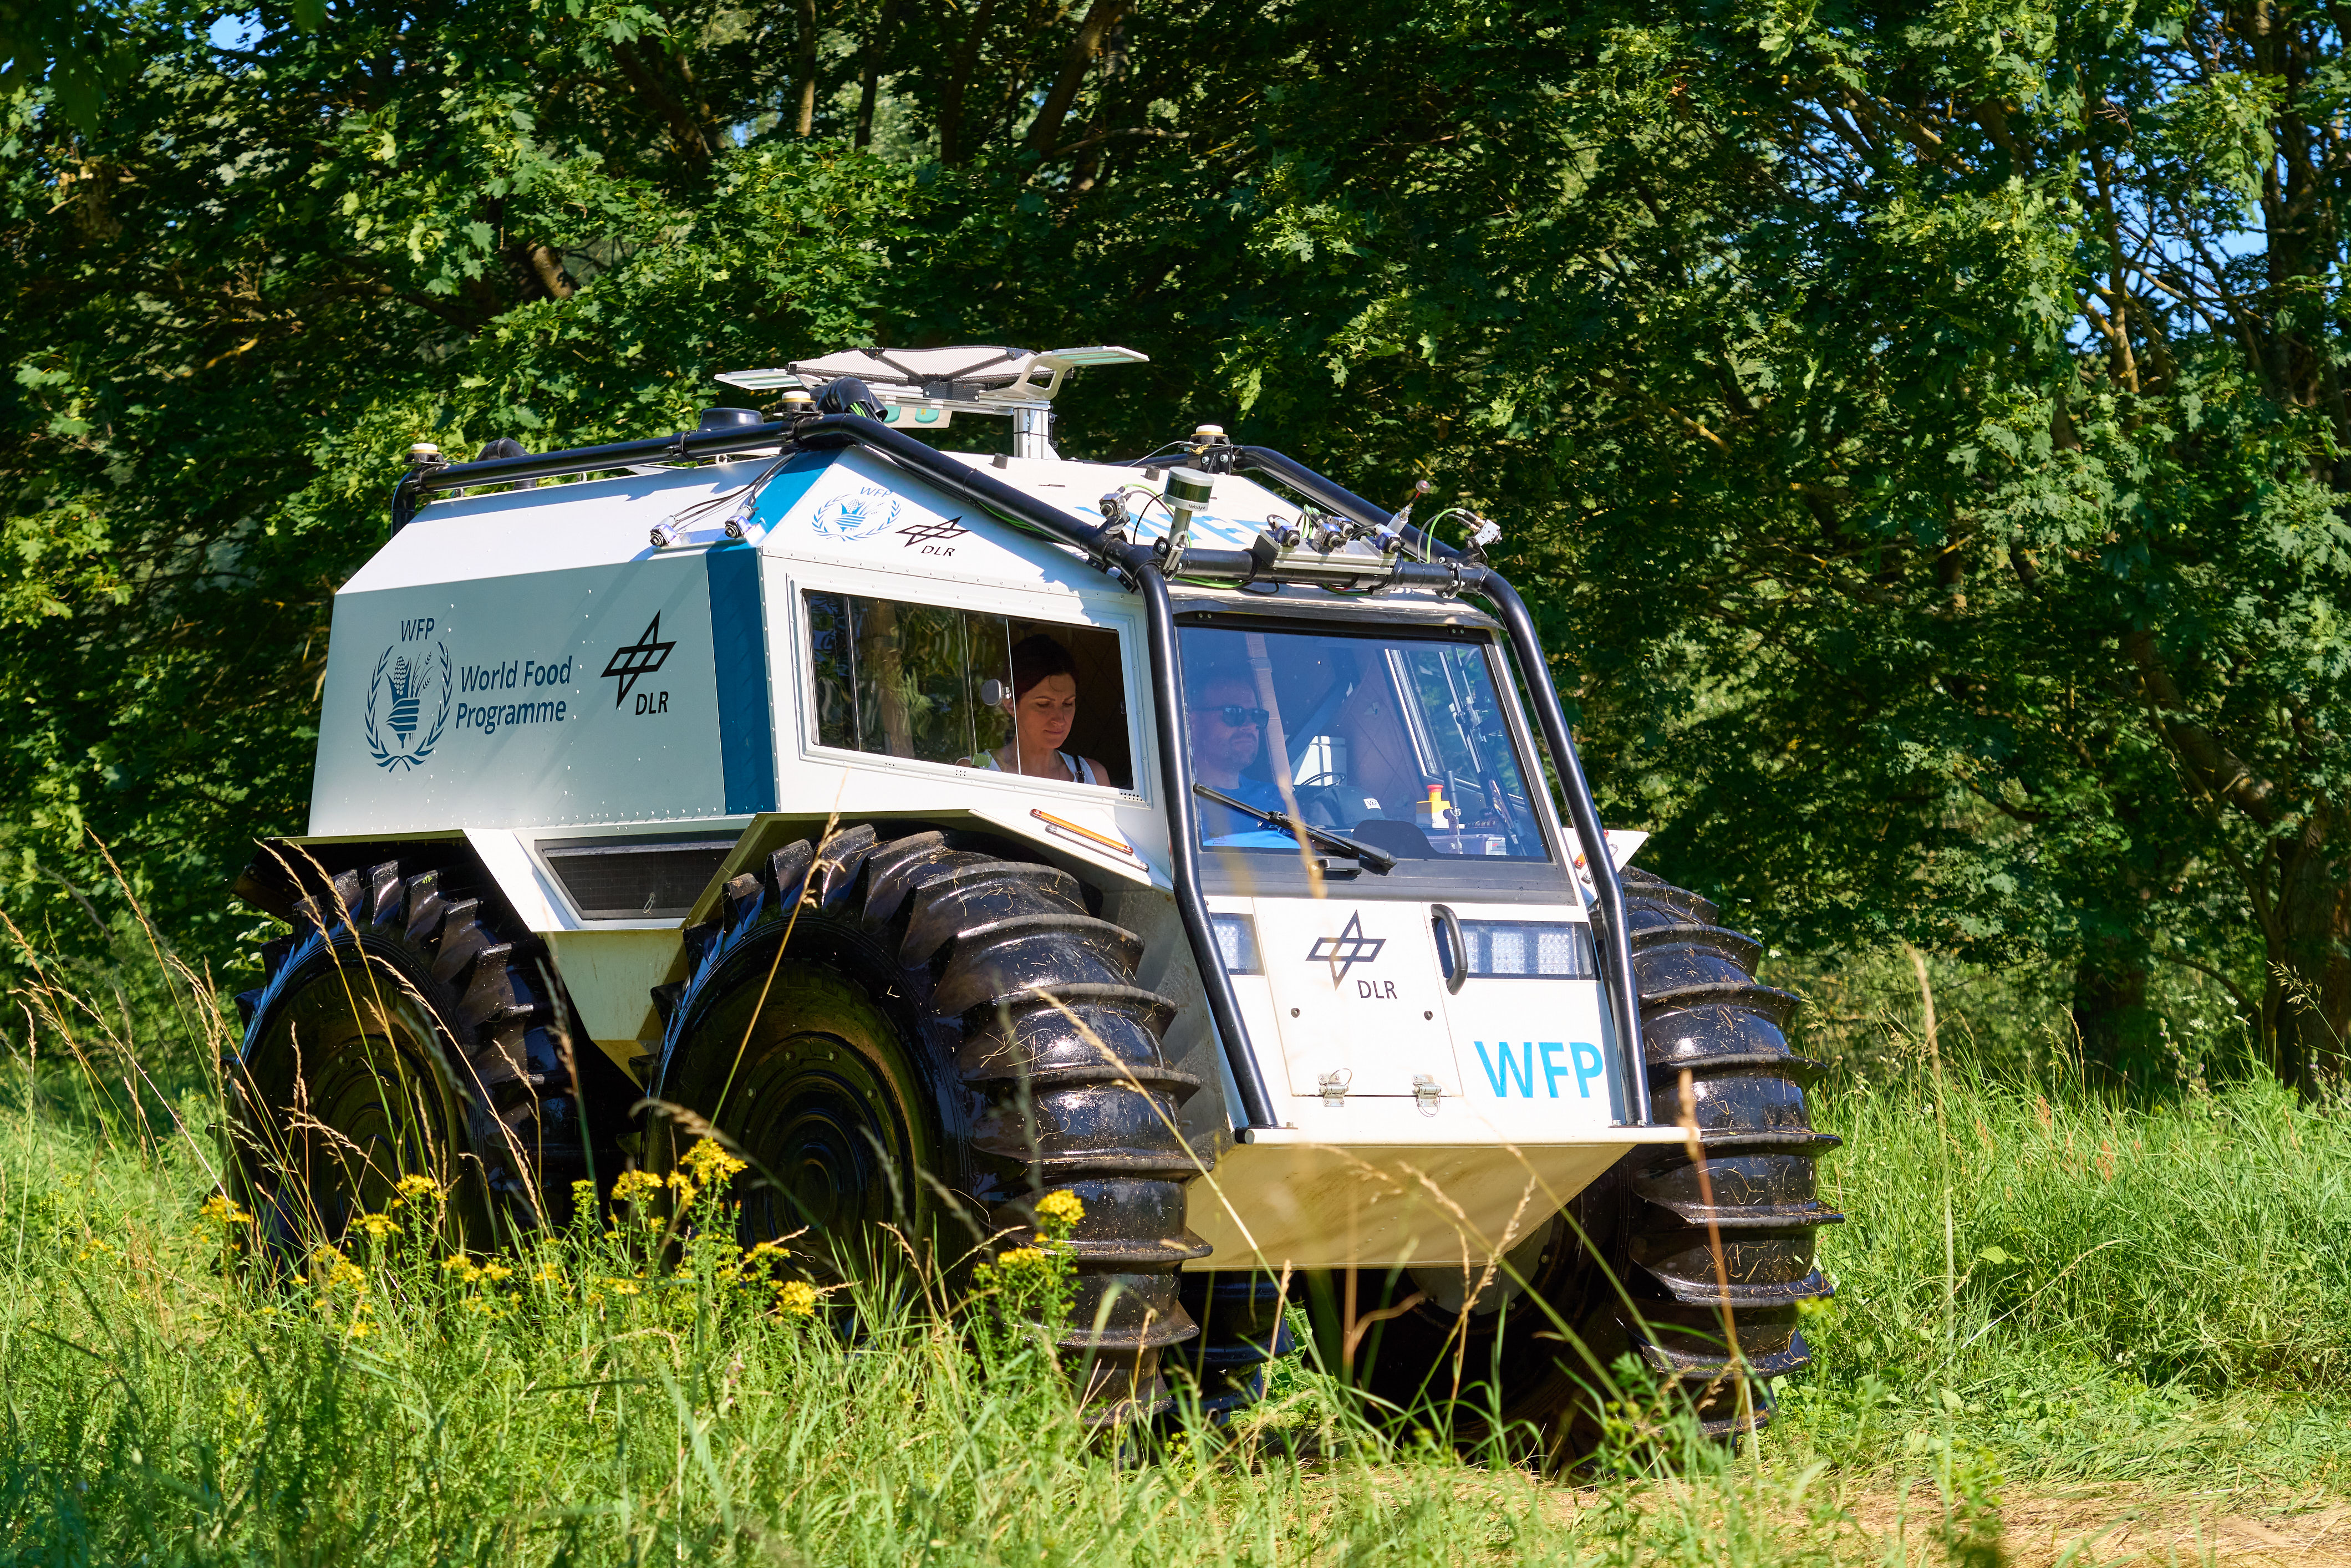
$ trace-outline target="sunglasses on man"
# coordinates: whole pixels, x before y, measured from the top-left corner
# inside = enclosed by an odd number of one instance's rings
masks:
[[[1251,727],[1263,728],[1270,716],[1269,709],[1234,705],[1228,705],[1199,710],[1219,716],[1224,724],[1230,728]]]

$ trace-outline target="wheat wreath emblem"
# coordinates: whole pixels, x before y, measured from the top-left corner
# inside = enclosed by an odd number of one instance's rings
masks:
[[[364,711],[365,737],[370,752],[379,767],[401,772],[417,767],[431,755],[442,737],[449,711],[454,684],[454,668],[444,643],[436,643],[434,653],[413,664],[404,655],[395,660],[398,645],[387,646],[371,676]],[[423,741],[412,749],[398,749],[385,744],[383,731],[390,729],[395,746],[402,746],[420,725],[424,691],[429,687],[433,663],[437,663],[440,677],[439,699]],[[389,686],[392,699],[381,725],[379,719],[380,700]]]

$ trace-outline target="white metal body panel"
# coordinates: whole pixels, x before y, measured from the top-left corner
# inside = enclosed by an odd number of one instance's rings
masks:
[[[319,836],[569,822],[663,821],[726,811],[711,631],[711,598],[704,551],[653,552],[643,514],[718,490],[701,470],[693,484],[647,478],[566,487],[591,493],[550,505],[529,490],[427,507],[335,596],[309,828]]]
[[[1530,1142],[1596,1134],[1625,1115],[1618,1042],[1597,980],[1471,976],[1445,998],[1442,1013],[1460,1064],[1466,1101],[1510,1138]],[[1463,921],[1587,920],[1583,910],[1549,911],[1520,904],[1482,905],[1455,899],[1448,906]]]
[[[1336,893],[1323,901],[1220,895],[1209,900],[1213,913],[1250,916],[1264,974],[1231,976],[1234,990],[1288,1128],[1325,1143],[1395,1145],[1490,1141],[1534,1146],[1607,1137],[1624,1112],[1616,1036],[1596,979],[1471,977],[1448,993],[1436,950],[1432,904],[1413,900],[1350,899]],[[1588,923],[1583,909],[1516,904],[1489,905],[1448,900],[1460,919]],[[1433,1104],[1416,1096],[1416,1074],[1431,1077],[1442,1092]],[[1342,1096],[1322,1093],[1322,1073],[1349,1072]]]
[[[1319,1096],[1325,1080],[1334,1076],[1345,1098],[1413,1096],[1419,1078],[1433,1080],[1447,1097],[1460,1095],[1462,1081],[1443,1011],[1444,982],[1430,934],[1427,906],[1423,903],[1350,898],[1335,891],[1323,899],[1251,899],[1259,946],[1279,1028],[1288,1087],[1292,1096]]]

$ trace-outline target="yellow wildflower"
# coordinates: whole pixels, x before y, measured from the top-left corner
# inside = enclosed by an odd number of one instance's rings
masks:
[[[327,1295],[338,1289],[346,1289],[362,1296],[368,1290],[368,1278],[364,1270],[352,1262],[339,1249],[331,1246],[322,1246],[314,1249],[311,1258],[311,1276],[313,1284],[321,1292],[320,1306],[324,1307]]]
[[[480,1277],[482,1270],[474,1261],[463,1254],[449,1256],[442,1264],[444,1271],[455,1278],[461,1283],[471,1284]]]
[[[388,1237],[402,1234],[402,1227],[387,1216],[374,1213],[362,1213],[351,1220],[352,1228],[365,1234],[372,1240],[380,1242]]]
[[[1075,1193],[1067,1189],[1060,1189],[1043,1196],[1035,1205],[1035,1212],[1043,1228],[1057,1240],[1065,1238],[1084,1217],[1084,1204]]]
[[[501,1281],[512,1276],[513,1270],[507,1265],[493,1260],[482,1265],[479,1271],[482,1278],[495,1283]]]
[[[614,1200],[620,1203],[635,1205],[657,1195],[662,1187],[662,1181],[649,1171],[632,1170],[624,1173],[616,1179],[612,1191]]]
[[[404,1203],[414,1203],[428,1199],[440,1199],[446,1196],[445,1189],[431,1176],[413,1173],[401,1177],[396,1185],[399,1200]]]
[[[681,1208],[690,1208],[696,1197],[698,1189],[695,1182],[684,1172],[672,1172],[666,1178],[667,1185],[674,1192],[678,1205]]]
[[[331,1263],[325,1265],[320,1272],[319,1282],[322,1291],[343,1288],[362,1295],[369,1290],[368,1278],[363,1269],[337,1254]]]
[[[1015,1248],[1000,1253],[996,1260],[996,1265],[1000,1270],[1015,1271],[1041,1265],[1047,1260],[1048,1254],[1038,1248]]]
[[[777,1291],[778,1311],[789,1316],[802,1318],[813,1318],[818,1301],[818,1294],[814,1287],[806,1281],[796,1280],[781,1282]]]
[[[580,1212],[591,1211],[596,1206],[597,1195],[593,1182],[583,1179],[574,1181],[571,1185],[571,1191],[575,1210]]]
[[[721,1186],[747,1168],[745,1162],[731,1155],[715,1140],[706,1137],[697,1140],[681,1160],[696,1182],[705,1186]]]
[[[617,1294],[624,1296],[633,1296],[641,1293],[641,1287],[635,1281],[615,1279],[605,1281],[606,1285]]]
[[[206,1198],[201,1209],[202,1216],[205,1218],[223,1225],[251,1225],[254,1217],[223,1194],[215,1193]]]

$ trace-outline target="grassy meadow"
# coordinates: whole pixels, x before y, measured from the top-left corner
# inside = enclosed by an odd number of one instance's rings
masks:
[[[2001,1520],[2018,1500],[2125,1487],[2139,1507],[2219,1496],[2272,1511],[2330,1502],[2351,1461],[2351,1134],[2343,1116],[2262,1087],[2208,1083],[2203,1050],[2182,1050],[2180,1082],[2128,1105],[2083,1088],[2053,1038],[2022,1051],[2031,1010],[2003,981],[1941,972],[1942,1029],[1929,1051],[1913,970],[1898,953],[1857,965],[1832,987],[1811,1045],[1838,1061],[1818,1106],[1848,1145],[1823,1165],[1829,1197],[1851,1217],[1823,1248],[1840,1293],[1808,1323],[1817,1369],[1778,1390],[1779,1420],[1742,1451],[1705,1447],[1637,1399],[1597,1470],[1551,1479],[1452,1448],[1427,1426],[1375,1427],[1311,1360],[1283,1365],[1272,1397],[1231,1432],[1180,1421],[1150,1450],[1089,1434],[1037,1343],[981,1299],[942,1315],[872,1296],[850,1336],[716,1243],[657,1270],[633,1209],[503,1259],[450,1262],[431,1239],[433,1195],[419,1190],[370,1238],[277,1285],[228,1263],[244,1230],[215,1198],[217,1098],[209,1066],[226,1037],[204,987],[135,943],[115,970],[47,966],[22,990],[0,1095],[1,1552],[22,1563],[2000,1563],[2013,1549]]]

